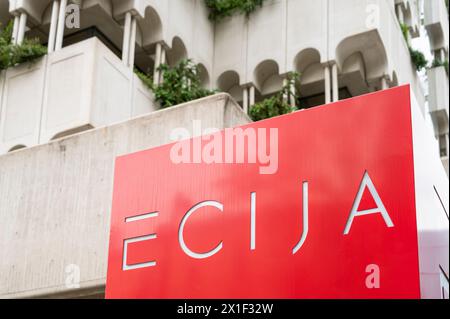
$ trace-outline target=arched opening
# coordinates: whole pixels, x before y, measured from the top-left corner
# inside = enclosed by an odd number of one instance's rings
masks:
[[[303,50],[297,54],[294,60],[294,69],[298,72],[302,74],[309,67],[314,64],[321,63],[321,59],[319,51],[313,48],[308,48]]]
[[[217,86],[220,91],[228,93],[232,96],[235,101],[237,101],[242,107],[243,91],[240,85],[240,79],[238,73],[230,70],[225,72],[220,75],[217,81]]]
[[[138,31],[140,40],[137,44],[135,55],[135,66],[141,71],[145,73],[152,74],[155,64],[156,48],[156,44],[162,40],[162,34],[163,26],[160,17],[154,8],[148,5],[145,10],[145,14],[144,18],[138,18]]]
[[[168,50],[167,51],[167,64],[171,66],[173,66],[177,65],[180,61],[187,58],[188,57],[187,50],[183,42],[180,38],[176,36],[176,37],[173,38],[172,43],[172,47]]]
[[[366,74],[364,58],[361,52],[355,52],[345,59],[344,64],[343,62],[341,73],[339,77],[340,89],[340,99],[343,99],[368,93],[369,89],[366,82]]]
[[[321,63],[321,57],[319,51],[313,48],[307,48],[297,54],[294,60],[294,70],[300,74],[299,87],[297,87],[297,93],[300,98],[298,104],[300,108],[308,108],[324,104],[325,102],[324,68],[324,67]]]
[[[356,96],[370,92],[379,88],[380,80],[387,72],[388,67],[386,50],[379,34],[377,30],[373,30],[368,32],[363,33],[343,39],[336,48],[336,61],[341,71],[339,78],[339,90],[345,89],[350,96]]]
[[[22,145],[17,145],[15,146],[8,151],[8,153],[20,150],[25,148],[28,146]]]
[[[277,93],[282,89],[283,85],[283,78],[279,74],[279,67],[277,63],[273,60],[265,60],[257,65],[254,72],[254,82],[257,90],[255,100],[258,101],[264,99],[273,95]]]
[[[208,72],[206,68],[203,64],[198,64],[198,74],[200,81],[201,86],[204,88],[210,88],[210,80]]]
[[[94,128],[92,125],[88,124],[86,125],[72,129],[61,132],[55,135],[51,140],[52,141],[76,134],[93,129]]]

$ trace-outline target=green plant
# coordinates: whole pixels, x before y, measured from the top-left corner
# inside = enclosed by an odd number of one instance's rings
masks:
[[[428,61],[425,56],[422,52],[411,47],[411,46],[408,40],[409,28],[406,24],[402,23],[400,23],[400,27],[404,38],[407,43],[409,52],[410,53],[410,57],[412,61],[415,66],[417,71],[420,71],[428,66]]]
[[[6,26],[5,28],[0,31],[0,44],[3,45],[10,44],[12,41],[13,23],[11,20]]]
[[[298,81],[299,75],[298,73],[293,72],[288,74],[287,83],[283,86],[282,90],[275,95],[253,105],[250,109],[249,115],[254,121],[258,121],[285,114],[290,113],[296,109],[290,105],[289,101],[293,93],[294,95],[293,97],[297,102],[298,98],[298,94],[291,91],[291,87]]]
[[[400,27],[404,38],[406,42],[407,41],[408,43],[408,39],[409,29],[408,25],[404,24],[405,23],[400,23]]]
[[[159,68],[163,75],[163,80],[161,84],[155,87],[152,84],[152,89],[155,95],[156,100],[160,103],[161,107],[164,108],[208,96],[216,93],[216,91],[209,90],[202,87],[200,78],[198,65],[194,64],[191,60],[187,59],[182,61],[174,67],[170,67],[166,64],[162,64]]]
[[[425,56],[421,51],[413,49],[414,48],[409,47],[409,51],[410,53],[411,59],[417,70],[418,71],[420,71],[428,66],[428,61]]]
[[[136,69],[134,71],[138,77],[144,84],[147,87],[152,90],[154,89],[153,78],[153,77],[140,71]]]
[[[12,46],[13,55],[12,56],[12,60],[11,64],[14,65],[32,61],[47,54],[47,48],[41,45],[37,39],[25,39],[21,45],[16,45]]]
[[[47,48],[41,45],[37,39],[25,39],[22,44],[18,45],[12,43],[12,31],[13,29],[12,22],[9,22],[7,26],[2,30],[0,32],[0,71],[17,65],[25,62],[29,62],[41,57],[47,53]]]
[[[210,11],[209,18],[214,21],[219,21],[224,18],[232,15],[236,13],[245,14],[247,17],[255,10],[263,5],[264,0],[205,0],[206,5]]]

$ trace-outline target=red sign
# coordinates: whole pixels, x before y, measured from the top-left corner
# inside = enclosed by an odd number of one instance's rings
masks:
[[[206,138],[197,138],[117,158],[116,165],[106,294],[108,298],[420,298],[418,252],[415,206],[411,114],[409,87],[405,86],[298,112],[211,135]],[[243,132],[246,139],[238,140]]]

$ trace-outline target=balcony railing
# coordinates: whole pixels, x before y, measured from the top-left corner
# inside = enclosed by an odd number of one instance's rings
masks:
[[[151,112],[156,109],[152,94],[130,68],[126,67],[118,57],[96,38],[93,38],[68,46],[61,50],[50,54],[34,62],[21,65],[3,71],[0,78],[0,154],[22,147],[28,147],[48,142],[53,139],[88,129],[126,120],[139,115]]]

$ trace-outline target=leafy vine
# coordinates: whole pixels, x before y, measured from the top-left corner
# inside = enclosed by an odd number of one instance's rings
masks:
[[[291,89],[297,82],[299,78],[299,74],[295,72],[288,73],[286,84],[283,86],[282,90],[275,95],[253,105],[250,109],[249,115],[254,121],[258,121],[281,115],[286,114],[293,112],[296,108],[291,106],[289,102],[292,98],[296,101],[298,100],[298,94]]]
[[[155,98],[159,103],[162,108],[165,108],[197,99],[211,95],[217,92],[203,88],[199,74],[199,66],[195,64],[189,59],[184,59],[175,66],[173,68],[166,64],[162,64],[159,68],[163,76],[162,82],[158,85],[154,85],[152,77],[141,72],[136,71],[137,75],[143,82],[143,83],[153,91]]]
[[[38,39],[24,39],[23,44],[12,44],[12,37],[13,25],[10,21],[5,28],[0,31],[0,71],[23,63],[32,61],[43,56],[47,53],[47,48],[39,43]]]
[[[206,5],[210,11],[209,18],[213,21],[219,21],[225,18],[237,13],[241,14],[245,14],[247,17],[259,7],[263,7],[262,6],[265,0],[205,0]]]

